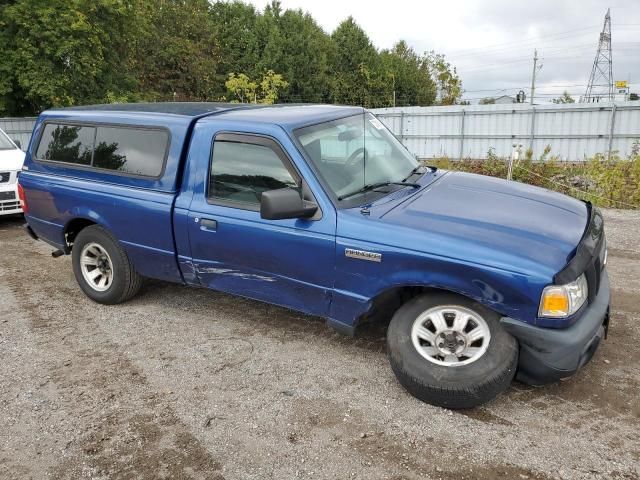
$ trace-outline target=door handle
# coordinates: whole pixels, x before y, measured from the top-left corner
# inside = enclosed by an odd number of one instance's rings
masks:
[[[210,231],[215,232],[217,229],[217,221],[212,219],[201,219],[200,222],[200,229],[206,231]]]

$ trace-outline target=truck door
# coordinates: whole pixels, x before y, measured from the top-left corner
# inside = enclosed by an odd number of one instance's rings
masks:
[[[291,186],[304,189],[311,196],[309,188],[284,148],[273,138],[267,136],[230,133],[220,133],[215,136],[212,147],[209,135],[209,149],[197,149],[201,152],[210,151],[210,159],[200,171],[198,177],[205,180],[195,182],[188,219],[193,269],[203,286],[284,306],[316,315],[327,316],[334,277],[335,249],[335,211],[326,207],[312,219],[265,220],[260,217],[260,196],[263,191]]]

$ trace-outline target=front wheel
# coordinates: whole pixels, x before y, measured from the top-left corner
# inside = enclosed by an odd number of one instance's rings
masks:
[[[135,270],[127,254],[112,235],[100,226],[94,225],[81,230],[75,238],[72,253],[73,270],[78,284],[87,296],[98,303],[109,304],[121,303],[133,297],[138,291],[141,285],[141,278]]]
[[[464,297],[447,293],[420,295],[409,301],[396,312],[388,328],[387,339],[388,354],[393,371],[401,384],[415,397],[430,404],[453,409],[472,408],[490,400],[508,388],[515,374],[518,360],[518,346],[516,340],[502,328],[499,322],[499,315],[483,306]]]

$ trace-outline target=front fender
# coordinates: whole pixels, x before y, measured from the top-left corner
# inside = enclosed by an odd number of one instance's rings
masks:
[[[545,279],[536,279],[522,274],[471,263],[467,263],[421,253],[403,251],[378,245],[374,248],[369,244],[369,250],[382,254],[382,262],[375,262],[346,257],[339,246],[336,261],[336,286],[330,314],[332,319],[354,328],[359,319],[371,310],[374,300],[387,292],[401,287],[419,287],[449,291],[459,294],[478,302],[505,316],[531,323],[535,321],[540,291],[545,283]]]

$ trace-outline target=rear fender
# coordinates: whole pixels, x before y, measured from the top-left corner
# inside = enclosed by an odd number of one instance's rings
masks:
[[[112,226],[105,217],[94,210],[90,208],[80,206],[72,209],[70,217],[71,217],[65,224],[62,233],[62,242],[67,248],[64,250],[66,254],[70,253],[71,249],[66,237],[72,224],[80,220],[84,220],[99,225],[108,231],[112,231]]]

